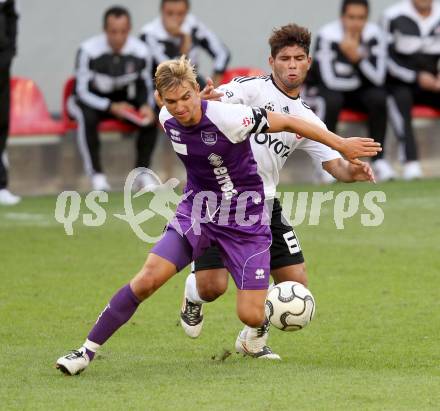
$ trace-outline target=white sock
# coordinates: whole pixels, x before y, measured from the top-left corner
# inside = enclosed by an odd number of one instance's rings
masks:
[[[83,347],[87,348],[90,351],[96,353],[96,352],[100,347],[100,345],[91,341],[87,339],[86,338],[85,344],[84,342]]]
[[[203,304],[207,302],[201,298],[197,290],[196,279],[196,277],[194,273],[190,273],[192,274],[189,274],[186,280],[185,293],[185,297],[191,302],[197,304]]]

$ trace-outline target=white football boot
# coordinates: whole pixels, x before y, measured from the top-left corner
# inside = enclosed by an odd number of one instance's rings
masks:
[[[244,328],[239,334],[236,340],[235,345],[236,352],[255,358],[260,358],[274,360],[281,360],[280,356],[272,351],[271,348],[266,345],[268,337],[269,326],[269,322],[267,319],[262,326],[258,328],[253,328],[246,326]]]
[[[181,325],[187,335],[192,338],[197,338],[200,334],[202,330],[204,318],[203,317],[203,305],[191,302],[186,297],[186,286],[185,289],[185,294],[183,300],[180,316],[181,318]]]
[[[97,173],[93,175],[91,179],[93,190],[100,191],[105,191],[107,192],[111,190],[110,184],[109,184],[105,175],[101,173]]]
[[[87,355],[85,347],[81,347],[80,349],[73,351],[66,355],[59,358],[56,363],[56,368],[65,374],[71,376],[79,374],[89,365],[90,361],[89,356]]]
[[[4,188],[5,189],[0,189],[0,205],[3,205],[10,206],[18,204],[21,200],[21,198],[11,193],[8,189]]]
[[[405,163],[403,168],[403,172],[402,176],[404,180],[408,181],[416,179],[419,179],[423,177],[423,173],[419,162],[417,161],[410,161],[406,163]]]
[[[372,166],[375,176],[377,182],[384,182],[392,180],[396,178],[396,175],[393,169],[387,160],[383,159],[378,159],[372,163]]]

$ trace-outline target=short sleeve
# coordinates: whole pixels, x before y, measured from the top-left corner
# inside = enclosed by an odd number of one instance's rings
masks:
[[[165,106],[163,106],[160,111],[159,116],[159,122],[161,123],[162,127],[163,129],[164,127],[165,122],[171,118],[172,118],[171,114],[168,111]]]
[[[340,153],[321,143],[311,140],[304,138],[300,145],[297,146],[297,149],[305,151],[311,158],[321,163],[332,160],[336,159],[341,158]]]
[[[208,103],[208,107],[206,113],[207,116],[213,123],[231,142],[236,143],[242,142],[251,134],[257,134],[265,132],[269,127],[266,110],[262,108],[245,106],[240,104],[227,104],[213,101]]]
[[[254,101],[255,101],[260,90],[260,85],[254,81],[250,81],[240,82],[238,77],[231,81],[218,87],[217,91],[221,91],[224,95],[220,98],[222,102],[237,104],[252,105]]]
[[[218,87],[216,91],[223,93],[223,96],[221,97],[221,101],[226,103],[239,104],[246,104],[247,96],[245,95],[245,91],[243,87],[237,82],[232,81],[222,85]]]

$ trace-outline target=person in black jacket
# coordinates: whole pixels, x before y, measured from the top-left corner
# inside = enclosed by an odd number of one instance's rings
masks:
[[[403,169],[403,178],[409,180],[422,177],[422,172],[418,159],[417,147],[411,122],[411,109],[414,103],[432,106],[440,109],[440,2],[431,0],[403,0],[384,11],[383,23],[388,42],[388,71],[387,86],[390,94],[389,103],[389,109],[390,121],[396,134],[404,146],[405,161]]]
[[[136,167],[148,167],[151,159],[157,136],[154,110],[154,93],[151,75],[151,57],[147,48],[143,42],[130,34],[131,20],[128,10],[122,7],[115,6],[107,10],[104,15],[104,32],[83,42],[76,56],[75,94],[68,101],[69,112],[78,122],[78,144],[83,160],[86,173],[90,178],[94,190],[109,190],[110,186],[104,173],[100,159],[100,142],[98,134],[98,125],[101,120],[115,117],[131,121],[138,125],[137,152]],[[151,183],[148,175],[142,175],[138,184],[143,187]]]
[[[190,12],[190,0],[161,0],[160,12],[160,16],[145,25],[141,30],[140,38],[149,46],[154,58],[154,67],[167,60],[177,58],[185,54],[197,68],[198,65],[200,49],[206,52],[213,58],[213,72],[212,79],[215,86],[219,85],[222,76],[226,69],[230,59],[230,53],[228,49],[222,42],[217,35]],[[198,75],[198,81],[203,87],[205,84],[205,79]]]
[[[325,25],[318,33],[314,53],[314,60],[307,81],[307,94],[306,101],[315,109],[317,113],[331,131],[335,131],[340,112],[344,107],[368,113],[368,129],[369,135],[384,146],[387,120],[386,91],[384,85],[386,69],[386,45],[382,31],[378,25],[368,21],[369,11],[369,4],[367,0],[343,0],[340,18]],[[377,179],[383,181],[394,177],[393,171],[385,161],[381,152],[373,161],[373,166]]]
[[[8,181],[6,158],[6,141],[8,136],[9,126],[10,92],[10,69],[12,60],[16,53],[16,48],[17,26],[18,14],[14,0],[0,0],[0,205],[12,205],[16,204],[20,201],[20,197],[14,195],[7,189]]]

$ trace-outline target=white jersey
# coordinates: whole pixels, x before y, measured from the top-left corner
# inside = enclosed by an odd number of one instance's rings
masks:
[[[315,160],[321,163],[341,157],[339,153],[325,145],[291,133],[284,132],[271,134],[255,134],[250,137],[252,149],[258,168],[258,172],[263,181],[266,198],[273,198],[276,192],[276,188],[279,182],[279,174],[287,159],[296,149],[304,150]],[[326,129],[325,124],[317,117],[306,103],[300,97],[296,98],[290,97],[277,87],[271,76],[262,76],[258,77],[236,77],[230,83],[220,86],[217,90],[223,93],[222,102],[237,103],[264,108],[269,111],[295,115],[315,123]]]

